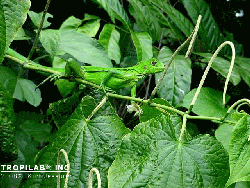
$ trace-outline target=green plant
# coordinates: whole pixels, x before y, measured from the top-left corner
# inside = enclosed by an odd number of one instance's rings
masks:
[[[28,13],[37,33],[43,14],[29,11],[30,1],[1,0],[1,39],[0,58],[3,62],[0,71],[1,147],[2,151],[18,158],[12,164],[24,164],[34,166],[38,164],[48,167],[57,164],[58,154],[60,150],[69,157],[58,162],[64,166],[69,159],[70,167],[70,176],[68,180],[58,182],[56,178],[50,178],[43,174],[33,173],[31,178],[23,173],[23,182],[21,178],[14,181],[13,177],[3,176],[0,182],[1,187],[19,186],[24,187],[54,187],[58,186],[79,187],[89,187],[89,171],[100,172],[102,187],[229,187],[248,186],[250,178],[249,153],[250,117],[245,111],[233,110],[237,105],[250,104],[248,99],[240,100],[226,107],[230,97],[226,92],[228,84],[238,85],[242,79],[249,86],[250,82],[248,59],[238,55],[240,51],[236,48],[236,57],[232,42],[238,45],[236,41],[222,43],[228,39],[220,31],[205,1],[183,0],[181,2],[191,19],[189,19],[165,1],[157,0],[128,0],[128,10],[117,0],[96,1],[109,15],[111,23],[104,23],[98,16],[86,14],[83,20],[71,16],[63,22],[60,29],[47,29],[50,25],[47,18],[53,16],[47,13],[39,38],[38,49],[35,44],[27,58],[31,60],[34,51],[38,57],[34,61],[50,63],[53,68],[63,68],[70,57],[82,64],[105,67],[125,67],[134,65],[139,61],[145,61],[153,57],[166,64],[165,76],[158,73],[154,79],[145,80],[137,85],[146,92],[145,98],[140,92],[138,98],[127,96],[129,90],[125,88],[114,93],[104,93],[80,79],[71,82],[66,79],[55,82],[60,93],[54,94],[48,91],[49,85],[48,81],[39,88],[35,87],[47,77],[39,77],[39,68],[33,78],[31,70],[27,71],[22,68],[27,62],[9,57],[6,53],[13,40],[30,40],[33,36],[27,35],[22,27]],[[218,75],[219,79],[226,79],[223,93],[212,88],[202,86],[210,66]],[[173,53],[169,47],[174,48],[189,37],[187,41],[195,38],[194,26],[200,14],[202,18],[196,41],[192,40],[190,47],[194,48],[189,59],[180,52],[181,48],[186,50],[183,44]],[[209,62],[198,88],[191,88],[192,67],[197,65],[202,71],[209,60]],[[125,115],[127,100],[132,100],[141,104],[142,114],[138,117]],[[215,135],[197,133],[197,128],[204,125],[189,120],[199,120],[216,126]],[[49,107],[41,107],[42,95],[47,92],[57,97],[56,101],[50,101]],[[18,110],[13,102],[31,105],[28,110]],[[229,47],[220,48],[226,44],[231,45],[233,56],[230,64]],[[156,84],[156,89],[152,90],[149,85]],[[97,184],[97,180],[93,176],[93,184]],[[42,113],[37,113],[37,108],[42,109]],[[13,62],[15,66],[8,68]],[[51,177],[57,173],[50,173]],[[125,121],[130,122],[125,126]],[[60,175],[66,175],[65,171]],[[36,107],[33,111],[31,106]],[[216,56],[220,52],[220,57]]]

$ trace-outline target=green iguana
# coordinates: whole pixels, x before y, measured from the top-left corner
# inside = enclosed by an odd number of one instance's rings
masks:
[[[43,66],[38,64],[31,61],[27,61],[25,57],[13,50],[9,48],[6,57],[10,56],[18,59],[24,62],[27,62],[27,65],[33,66],[37,67],[39,71],[49,72],[49,71],[53,72],[57,71],[59,76],[64,77],[63,76],[67,77],[72,76],[91,82],[104,88],[109,88],[115,90],[126,87],[131,87],[131,96],[134,97],[136,96],[136,84],[139,80],[148,75],[153,74],[160,72],[164,70],[164,65],[156,59],[152,58],[145,62],[141,62],[134,66],[126,68],[107,68],[91,66],[81,66],[76,62],[67,62],[65,68],[55,68]]]

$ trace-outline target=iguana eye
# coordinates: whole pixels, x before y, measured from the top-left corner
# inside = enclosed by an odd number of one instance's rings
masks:
[[[150,63],[154,66],[158,63],[154,61],[153,61]]]

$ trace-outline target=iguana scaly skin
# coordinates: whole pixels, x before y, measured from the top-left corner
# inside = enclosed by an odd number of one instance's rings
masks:
[[[73,76],[101,86],[105,92],[108,89],[117,90],[126,87],[131,87],[131,97],[136,97],[136,84],[139,80],[148,75],[153,74],[160,72],[164,70],[164,65],[156,59],[152,58],[145,62],[141,62],[134,66],[126,68],[108,68],[89,66],[81,66],[76,62],[71,61],[67,62],[65,68],[54,68],[43,66],[31,61],[28,61],[25,57],[13,50],[9,48],[7,53],[7,57],[10,56],[20,60],[23,61],[25,67],[36,69],[39,72],[48,74],[49,73],[58,78],[63,77],[68,77]],[[142,112],[138,104],[131,100],[131,105],[127,106],[129,112],[136,111],[136,115],[141,114]],[[46,79],[43,83],[51,77],[51,76]]]
[[[27,61],[27,58],[26,58],[12,49],[8,49],[7,55],[14,57],[28,63],[28,65],[36,66],[40,68],[39,72],[46,72],[50,70],[58,72],[61,76],[65,76],[67,77],[72,75],[78,78],[80,78],[98,85],[104,86],[110,88],[114,90],[120,89],[126,87],[131,87],[135,86],[138,81],[139,80],[148,75],[153,74],[160,72],[164,70],[164,65],[156,59],[152,58],[145,62],[141,62],[134,66],[126,68],[107,68],[91,66],[81,66],[81,68],[77,62],[67,62],[65,68],[55,68],[43,66],[38,64],[31,61]]]

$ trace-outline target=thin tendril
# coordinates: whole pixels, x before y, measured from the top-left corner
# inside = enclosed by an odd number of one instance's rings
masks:
[[[193,35],[198,32],[198,28],[197,25],[201,23],[200,22],[201,16],[198,17],[200,18],[198,18],[196,26],[193,31],[191,35],[180,45],[182,46],[179,46],[173,54],[165,67],[164,71],[163,71],[162,75],[153,91],[152,91],[150,99],[152,99],[156,93],[160,86],[162,82],[164,77],[165,77],[166,73],[172,62],[175,57],[181,49],[185,46],[188,41],[192,39]],[[194,40],[193,41],[194,43]]]
[[[220,45],[215,52],[211,58],[208,64],[200,82],[196,92],[191,103],[190,104],[189,111],[188,109],[188,114],[190,113],[196,101],[201,89],[203,85],[209,70],[213,62],[213,61],[223,47],[227,44],[229,44],[231,46],[232,50],[232,58],[231,63],[228,74],[226,80],[224,88],[223,97],[223,104],[225,104],[225,96],[230,76],[231,75],[234,63],[235,55],[235,49],[233,43],[229,41],[226,41]]]
[[[69,175],[70,171],[70,164],[67,153],[64,149],[61,149],[58,153],[57,162],[57,166],[61,165],[60,164],[60,157],[62,152],[65,158],[66,163],[68,168],[65,181],[64,188],[67,188]],[[57,177],[57,188],[60,188],[60,172],[58,172]]]
[[[97,176],[97,181],[98,183],[97,188],[101,188],[101,179],[100,174],[97,168],[92,168],[89,173],[88,186],[88,188],[92,188],[92,182],[93,172],[95,172]]]

